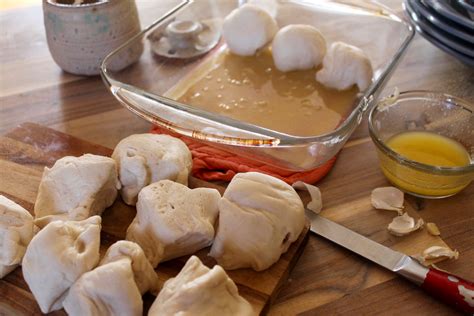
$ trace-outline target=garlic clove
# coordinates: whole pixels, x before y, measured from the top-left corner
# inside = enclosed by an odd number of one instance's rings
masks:
[[[404,208],[403,204],[404,200],[404,193],[400,190],[394,187],[381,187],[373,190],[371,194],[371,202],[374,208],[379,209],[387,210],[396,211],[401,215],[403,214],[402,209]]]
[[[296,181],[292,186],[294,189],[307,191],[310,194],[311,200],[306,206],[306,208],[312,211],[317,214],[321,213],[322,207],[322,197],[321,192],[318,187],[306,183],[302,181]]]
[[[388,225],[388,229],[391,234],[398,236],[403,236],[408,234],[419,229],[423,226],[424,222],[421,218],[416,221],[406,213],[402,214],[404,215],[400,215],[394,218],[390,224]]]
[[[428,233],[434,236],[438,236],[440,235],[440,231],[438,227],[435,223],[430,223],[432,222],[426,224],[427,231],[430,232]]]
[[[460,253],[456,250],[451,250],[450,248],[438,246],[433,246],[428,248],[423,251],[422,256],[425,260],[441,258],[446,257],[444,258],[454,259],[458,259]]]

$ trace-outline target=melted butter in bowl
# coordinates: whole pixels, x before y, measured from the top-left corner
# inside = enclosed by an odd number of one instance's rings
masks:
[[[316,69],[284,73],[279,71],[275,68],[270,50],[267,49],[253,56],[247,57],[238,56],[225,51],[213,61],[213,67],[190,85],[176,100],[207,111],[224,115],[242,121],[284,133],[296,136],[318,136],[334,130],[351,111],[355,105],[358,91],[356,87],[343,91],[329,89],[318,83],[315,79]]]

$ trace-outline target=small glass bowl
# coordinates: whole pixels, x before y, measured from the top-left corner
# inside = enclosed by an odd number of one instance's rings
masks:
[[[443,198],[456,194],[467,186],[474,178],[474,107],[467,102],[455,97],[441,93],[426,91],[407,91],[382,100],[371,110],[369,117],[369,133],[376,146],[382,171],[390,182],[407,193],[424,198]],[[387,146],[386,142],[393,136],[407,131],[426,131],[445,136],[460,143],[466,150],[470,156],[470,164],[462,167],[440,167],[417,162],[404,157]]]

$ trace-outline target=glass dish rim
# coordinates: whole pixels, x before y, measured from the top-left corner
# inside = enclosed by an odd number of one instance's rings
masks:
[[[191,110],[192,114],[201,118],[213,120],[218,123],[240,130],[260,134],[261,138],[245,138],[204,133],[164,122],[159,116],[142,108],[131,105],[120,99],[118,100],[131,112],[148,121],[181,134],[183,130],[188,131],[191,137],[227,145],[247,147],[288,147],[306,145],[313,143],[333,141],[335,137],[344,137],[350,134],[360,122],[356,122],[360,117],[375,105],[375,101],[404,54],[415,35],[415,31],[413,25],[390,9],[377,1],[371,0],[363,0],[368,4],[374,5],[378,7],[377,15],[398,22],[408,32],[401,44],[381,70],[379,78],[373,81],[363,94],[351,112],[342,123],[331,132],[315,136],[298,136],[286,134],[234,119],[199,109],[162,96],[151,93],[136,87],[116,80],[110,76],[107,67],[109,60],[120,53],[122,49],[142,37],[149,31],[165,21],[174,14],[195,0],[182,0],[180,3],[106,56],[101,64],[100,71],[102,79],[108,88],[112,87],[111,81],[118,83],[119,87],[126,87],[141,97],[150,99],[174,110],[187,112]],[[339,5],[344,5],[360,9],[369,10],[355,3],[349,3],[343,0],[333,0],[332,2]],[[302,0],[302,5],[312,5],[306,0]],[[288,0],[290,4],[298,1]]]
[[[368,119],[368,123],[369,135],[376,146],[391,159],[394,160],[402,165],[405,165],[421,171],[426,171],[433,174],[446,175],[456,175],[463,174],[467,172],[474,172],[474,163],[471,161],[469,165],[460,167],[448,167],[434,166],[414,161],[403,156],[386,146],[384,141],[380,139],[377,133],[374,129],[374,116],[385,99],[381,99],[371,110]],[[437,101],[442,100],[447,101],[451,104],[474,113],[474,108],[469,102],[460,98],[441,92],[426,90],[408,90],[399,93],[396,99],[390,105],[384,104],[382,106],[391,106],[402,100],[408,100],[414,97],[423,97],[428,100]],[[441,97],[438,99],[432,98],[434,97]]]

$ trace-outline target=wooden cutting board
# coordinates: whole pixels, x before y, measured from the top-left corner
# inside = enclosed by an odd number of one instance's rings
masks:
[[[51,167],[57,159],[67,155],[77,156],[87,153],[110,156],[113,150],[100,146],[92,144],[39,125],[27,123],[20,126],[0,139],[0,194],[4,195],[21,205],[33,214],[34,204],[42,173],[45,166]],[[300,256],[308,239],[309,225],[308,222],[298,240],[293,243],[289,249],[276,264],[261,273],[248,269],[241,269],[227,272],[238,286],[240,294],[248,300],[253,306],[256,312],[265,313]],[[26,315],[41,314],[39,309],[22,276],[21,267],[0,280],[0,315]],[[135,208],[125,205],[119,197],[116,202],[102,214],[101,255],[103,255],[109,246],[117,240],[124,239],[126,230],[136,214]],[[182,257],[159,265],[156,269],[161,285],[169,278],[177,275],[186,261],[188,257]],[[189,187],[214,187],[223,193],[224,187],[205,182],[191,177]],[[204,249],[197,254],[206,265],[211,266],[215,264],[213,259],[207,256],[209,249]],[[145,312],[149,308],[155,297],[147,293],[144,298]],[[66,313],[62,310],[51,314],[62,315]]]
[[[67,155],[79,156],[84,153],[92,153],[110,156],[111,150],[35,124],[26,123],[0,138],[0,193],[12,199],[32,212],[39,183],[44,166],[52,166],[57,159]],[[339,167],[343,167],[345,176],[336,181],[327,180],[322,183],[323,200],[324,204],[322,215],[385,245],[407,254],[415,254],[432,245],[447,246],[441,238],[429,235],[424,229],[405,237],[396,237],[386,233],[386,226],[396,214],[392,212],[375,210],[370,205],[370,190],[358,190],[365,194],[349,194],[345,187],[348,182],[373,188],[385,183],[380,181],[372,183],[360,182],[358,168],[361,157],[355,158],[353,164],[347,163],[346,156],[351,156],[351,147],[347,145],[332,175],[340,172]],[[321,306],[342,297],[344,288],[350,286],[360,271],[354,271],[355,275],[328,275],[326,264],[339,266],[342,274],[348,271],[346,265],[351,264],[358,268],[361,260],[355,256],[348,256],[346,252],[336,252],[330,249],[316,249],[312,241],[305,251],[305,257],[311,256],[312,261],[304,260],[294,277],[299,278],[300,272],[307,269],[316,270],[304,272],[309,282],[315,282],[322,291],[305,291],[303,287],[296,296],[292,296],[289,303],[272,308],[272,314],[287,315],[305,309],[309,301],[312,306]],[[251,302],[256,310],[265,313],[281,287],[292,288],[291,282],[286,284],[286,279],[302,252],[308,236],[306,230],[302,236],[276,264],[266,271],[258,273],[245,269],[228,272],[238,285],[240,293]],[[0,281],[0,315],[26,315],[39,314],[40,310],[22,277],[21,269],[17,269]],[[111,244],[125,235],[125,231],[135,214],[135,209],[124,204],[118,199],[114,205],[103,213],[102,252]],[[365,272],[362,288],[373,287],[392,279],[394,275],[374,267]],[[187,258],[181,258],[159,265],[157,272],[161,282],[176,275]],[[191,178],[190,187],[215,187],[222,192],[225,187]],[[406,203],[406,209],[413,217],[419,217],[413,203]],[[212,260],[206,256],[207,251],[203,250],[198,255],[207,264],[212,265]],[[155,297],[149,295],[144,295],[145,310],[149,307]],[[303,200],[307,200],[308,196],[302,193]],[[286,298],[288,294],[286,289],[282,294]],[[54,314],[60,315],[65,313],[60,311]]]

